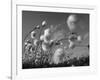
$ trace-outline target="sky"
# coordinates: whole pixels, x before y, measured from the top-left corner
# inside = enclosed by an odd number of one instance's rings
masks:
[[[77,28],[77,32],[81,35],[86,36],[88,34],[89,34],[89,14],[84,14],[80,13],[76,14],[78,13],[64,13],[50,12],[43,12],[29,11],[22,11],[22,39],[23,41],[25,37],[35,26],[43,24],[42,23],[42,21],[46,20],[47,22],[47,27],[49,27],[51,25],[55,26],[53,27],[58,26],[58,30],[64,29],[63,30],[67,33],[69,32],[68,25],[67,27],[66,21],[68,17],[70,14],[74,14],[78,15],[78,17],[80,20],[79,24],[80,28]],[[75,48],[74,52],[79,53],[80,53],[80,50],[84,52],[84,47],[83,50],[80,46],[80,48]],[[88,35],[84,41],[83,40],[83,44],[89,44],[89,35]],[[87,54],[88,52],[87,48],[86,50],[85,48],[85,53],[87,49]]]

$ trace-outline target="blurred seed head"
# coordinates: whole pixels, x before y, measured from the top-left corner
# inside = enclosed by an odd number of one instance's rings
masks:
[[[74,32],[77,26],[76,27],[76,22],[78,22],[78,18],[77,15],[73,14],[71,15],[69,15],[67,19],[67,23],[68,27],[71,32]]]
[[[31,33],[31,38],[34,39],[36,35],[36,33],[37,32],[33,31]]]
[[[45,43],[49,43],[50,41],[50,34],[51,36],[50,32],[50,28],[48,28],[44,30],[44,34],[40,36],[40,40],[43,40]]]
[[[36,38],[34,41],[34,45],[37,46],[38,44],[38,40]]]
[[[63,49],[62,48],[58,48],[55,52],[53,56],[53,62],[54,64],[58,64],[61,63],[60,56],[61,55],[63,54]]]
[[[78,36],[77,39],[79,42],[82,41],[82,36]]]
[[[74,49],[75,47],[75,46],[74,42],[73,42],[69,40],[69,47],[70,49]]]
[[[44,43],[42,43],[42,47],[43,51],[47,51],[47,45]]]
[[[55,41],[51,39],[50,42],[51,43],[53,43]]]
[[[35,27],[38,29],[40,29],[40,26],[38,25]]]
[[[41,35],[40,38],[40,40],[44,40],[44,35]]]
[[[43,27],[47,25],[47,22],[45,21],[43,21],[42,24]]]
[[[26,46],[29,44],[31,44],[31,41],[30,40],[26,40],[24,44]]]
[[[27,43],[27,42],[24,43],[26,47]]]

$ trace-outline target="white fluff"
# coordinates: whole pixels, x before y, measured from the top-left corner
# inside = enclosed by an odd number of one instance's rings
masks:
[[[35,33],[36,35],[35,31],[32,31],[31,34],[31,38],[34,39],[35,37]]]
[[[72,49],[76,46],[75,45],[73,41],[69,40],[69,48]]]
[[[27,45],[27,42],[23,43],[26,45]]]
[[[44,34],[45,36],[49,36],[50,34],[50,28],[48,28],[44,30]]]
[[[35,27],[38,29],[41,27],[38,25]]]
[[[40,40],[44,40],[44,35],[41,35],[40,38]]]
[[[58,64],[61,63],[60,56],[61,55],[63,54],[63,49],[62,48],[58,48],[55,52],[53,58],[53,62],[54,64]]]
[[[44,43],[42,43],[42,47],[43,51],[47,51],[48,49],[47,50],[47,45]]]
[[[50,29],[48,27],[45,31],[44,29],[44,35],[41,36],[41,38],[45,43],[49,43],[50,41]]]
[[[25,48],[26,49],[28,50],[31,45],[32,44],[28,43],[27,44]]]
[[[42,24],[42,26],[45,26],[47,24],[46,21],[43,21]]]
[[[50,41],[49,36],[50,38],[50,29],[48,28],[44,30],[44,34],[40,36],[40,40],[43,40],[42,47],[43,51],[47,51],[48,50],[48,46]]]
[[[38,40],[36,39],[34,39],[34,45],[37,46]]]
[[[51,43],[55,41],[51,39],[50,42]]]

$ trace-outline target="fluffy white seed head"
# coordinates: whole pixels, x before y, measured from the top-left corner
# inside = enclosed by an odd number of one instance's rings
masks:
[[[63,49],[62,48],[58,48],[55,52],[53,58],[53,63],[55,64],[59,64],[61,62],[60,57],[60,55],[64,54],[63,53]]]
[[[27,45],[27,42],[23,43],[26,45]]]
[[[44,30],[44,35],[46,36],[50,35],[50,28],[48,28]]]
[[[47,24],[46,21],[43,21],[42,24],[42,26],[45,26]]]
[[[47,50],[47,45],[44,43],[42,43],[42,47],[43,51],[47,51],[48,49]]]
[[[44,40],[44,35],[41,35],[40,38],[40,40]]]
[[[34,45],[37,46],[38,40],[36,38],[34,41]]]
[[[51,43],[55,41],[51,39],[50,42]]]
[[[49,40],[46,38],[49,36],[44,36],[44,41],[45,43],[49,43]]]
[[[49,43],[50,41],[50,29],[49,28],[44,30],[44,34],[40,36],[40,40],[44,41],[45,43]]]
[[[41,27],[38,25],[35,27],[38,29]]]
[[[45,43],[49,43],[50,41],[50,29],[48,28],[44,30],[44,35],[42,36],[41,37]]]
[[[31,38],[34,39],[36,34],[35,30],[34,32],[33,30],[31,33]]]

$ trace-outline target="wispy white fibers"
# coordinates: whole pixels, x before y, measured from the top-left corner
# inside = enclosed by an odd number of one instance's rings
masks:
[[[61,55],[63,54],[63,49],[62,48],[58,48],[55,52],[53,56],[53,60],[52,60],[54,64],[58,64],[61,63],[60,56]]]

